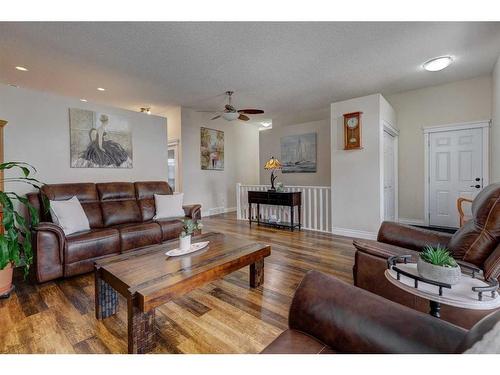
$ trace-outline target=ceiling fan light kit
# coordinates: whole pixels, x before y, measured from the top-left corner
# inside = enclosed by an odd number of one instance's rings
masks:
[[[223,111],[222,116],[226,121],[233,121],[238,119],[240,115],[238,112],[224,112]]]

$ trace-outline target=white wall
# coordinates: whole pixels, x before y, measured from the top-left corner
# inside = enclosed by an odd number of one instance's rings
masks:
[[[282,125],[274,121],[272,129],[260,131],[260,160],[262,161],[260,171],[260,184],[270,184],[270,172],[263,169],[265,162],[273,156],[281,160],[281,148],[280,139],[285,136],[312,133],[317,133],[317,173],[288,173],[284,174],[278,171],[278,182],[283,182],[285,186],[293,185],[314,186],[330,186],[331,181],[330,144],[330,122],[328,118],[323,120],[309,122],[290,125]]]
[[[491,116],[491,76],[486,76],[394,94],[387,97],[397,114],[397,120],[400,131],[399,142],[399,217],[417,222],[424,220],[424,139],[422,127],[427,126],[483,120],[489,120]],[[500,170],[500,159],[498,149],[495,157],[491,158],[492,164],[497,164],[496,170]]]
[[[188,203],[201,203],[203,216],[210,214],[215,210],[223,209],[227,211],[236,209],[236,183],[253,184],[259,184],[259,132],[257,126],[243,123],[238,121],[228,122],[222,119],[210,121],[211,114],[197,112],[187,108],[182,108],[182,120],[181,133],[183,169],[182,167],[184,200]],[[206,127],[218,130],[224,131],[225,151],[224,149],[225,165],[224,171],[202,170],[200,160],[200,127]]]
[[[500,57],[499,57],[494,68],[493,74],[492,91],[492,123],[490,143],[491,157],[492,164],[491,167],[491,182],[500,182]]]
[[[8,121],[5,131],[5,161],[22,161],[34,165],[38,171],[36,178],[45,183],[92,182],[117,181],[167,180],[167,126],[164,118],[88,103],[81,102],[77,99],[62,97],[46,93],[0,85],[0,118]],[[133,169],[91,168],[70,168],[70,141],[69,108],[79,108],[107,112],[127,119],[132,129],[133,155]],[[30,190],[27,186],[18,185],[9,187],[23,194]]]
[[[380,224],[383,201],[381,199],[381,153],[382,119],[394,122],[394,113],[390,110],[390,106],[379,93],[331,104],[331,134],[332,138],[331,165],[332,207],[332,221],[334,233],[360,237],[373,238],[377,232]],[[344,150],[343,139],[343,114],[358,111],[363,112],[361,119],[362,133],[362,150]]]

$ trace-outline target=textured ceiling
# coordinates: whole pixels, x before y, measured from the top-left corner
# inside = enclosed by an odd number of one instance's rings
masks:
[[[376,92],[391,93],[489,74],[500,51],[500,23],[361,23],[357,22],[297,23],[210,23],[169,22],[153,23],[5,23],[0,23],[0,82],[41,90],[135,110],[144,106],[152,106],[154,114],[161,114],[171,105],[181,105],[200,110],[220,108],[225,102],[224,90],[235,90],[234,104],[238,107],[257,107],[267,111],[260,119],[325,107],[331,102]],[[420,65],[427,59],[448,53],[455,57],[455,63],[446,70],[435,73],[423,71]],[[30,72],[19,72],[13,68],[18,65],[26,66]],[[105,87],[107,92],[97,92],[96,87]]]

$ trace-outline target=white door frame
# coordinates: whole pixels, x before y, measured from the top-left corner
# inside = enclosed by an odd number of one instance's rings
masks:
[[[483,188],[489,184],[489,167],[490,163],[489,156],[489,131],[491,124],[491,120],[480,121],[430,126],[423,127],[424,137],[424,222],[426,226],[429,226],[430,222],[429,197],[430,199],[429,190],[430,179],[429,172],[429,165],[430,159],[429,155],[430,149],[430,133],[474,129],[478,128],[482,129],[483,151],[482,160]]]
[[[175,192],[180,192],[181,187],[179,179],[180,172],[179,171],[179,146],[180,142],[179,139],[169,139],[168,142],[168,149],[173,148],[175,151],[176,162],[175,169]],[[168,167],[168,162],[167,164],[167,169]]]
[[[383,145],[384,139],[384,132],[386,132],[390,135],[394,137],[394,188],[395,192],[394,197],[394,216],[396,221],[399,221],[398,199],[399,193],[398,170],[398,152],[399,130],[386,121],[382,119],[382,123],[380,135],[379,160],[380,168],[380,222],[384,221],[385,213],[385,207],[384,184],[384,149]]]

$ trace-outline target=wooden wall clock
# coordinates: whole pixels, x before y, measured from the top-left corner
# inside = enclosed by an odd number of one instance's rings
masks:
[[[361,149],[361,116],[362,112],[355,112],[351,113],[343,114],[344,120],[344,150]]]

